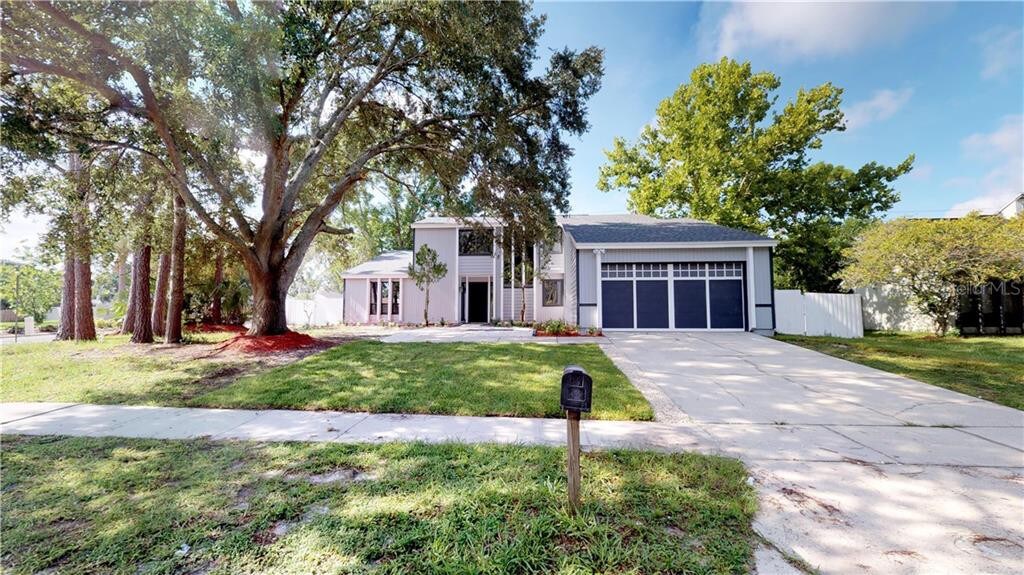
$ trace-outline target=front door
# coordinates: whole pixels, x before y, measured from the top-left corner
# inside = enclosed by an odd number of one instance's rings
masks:
[[[485,323],[489,320],[488,315],[488,282],[469,282],[468,295],[468,316],[467,321],[471,323]]]

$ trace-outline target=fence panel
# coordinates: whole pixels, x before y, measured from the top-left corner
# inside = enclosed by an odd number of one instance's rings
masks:
[[[313,326],[335,325],[342,323],[343,299],[342,294],[328,293],[318,293],[311,299],[302,299],[290,297],[286,299],[286,316],[289,324],[300,326],[308,325]]]
[[[863,336],[863,320],[860,294],[804,293],[795,290],[775,290],[775,299],[778,333],[819,336],[823,335],[848,338],[858,338]]]

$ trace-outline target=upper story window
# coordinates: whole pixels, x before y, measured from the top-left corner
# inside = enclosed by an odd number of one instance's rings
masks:
[[[489,229],[461,229],[459,232],[459,255],[493,255],[493,232]]]

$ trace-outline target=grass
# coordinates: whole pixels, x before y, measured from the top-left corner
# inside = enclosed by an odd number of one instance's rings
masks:
[[[281,443],[277,444],[7,436],[2,454],[3,551],[0,568],[5,573],[119,574],[372,573],[747,573],[751,567],[755,495],[739,461],[709,456],[627,451],[585,453],[583,459],[582,510],[576,517],[566,513],[563,449],[542,447],[402,444],[366,445]]]
[[[653,412],[643,396],[595,345],[574,345],[439,343],[384,344],[373,341],[351,342],[283,366],[268,369],[259,357],[206,354],[200,346],[169,348],[129,344],[126,336],[107,336],[94,343],[57,342],[5,345],[0,350],[0,401],[40,401],[211,407],[265,408],[449,414],[560,417],[559,386],[562,369],[569,364],[582,364],[595,379],[593,419],[652,420]],[[194,343],[212,343],[232,336],[224,333],[189,334]]]
[[[340,346],[296,362],[242,378],[230,385],[193,399],[192,404],[213,407],[244,407],[470,415],[560,417],[559,396],[562,370],[568,364],[580,364],[594,379],[593,410],[588,416],[598,419],[651,420],[654,415],[647,401],[596,345],[489,344],[471,343],[422,343],[386,344],[374,341],[359,341]]]
[[[42,401],[168,405],[181,405],[189,395],[202,391],[192,384],[198,380],[225,368],[228,362],[213,360],[183,361],[180,355],[150,346],[128,344],[128,336],[103,336],[95,342],[57,342],[6,344],[0,348],[0,401]],[[188,334],[189,341],[197,343],[213,343],[226,338],[229,334],[212,333],[208,334]]]
[[[937,337],[926,334],[879,332],[869,333],[864,338],[852,339],[780,335],[778,339],[848,360],[1018,409],[1024,409],[1024,337]]]

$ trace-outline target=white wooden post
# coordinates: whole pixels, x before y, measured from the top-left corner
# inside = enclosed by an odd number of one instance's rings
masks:
[[[457,225],[455,228],[455,247],[454,278],[454,282],[457,294],[459,289],[460,279],[459,269],[460,253],[460,230]],[[455,315],[450,323],[455,324],[460,323],[460,316],[459,312],[460,308],[460,299],[457,295],[454,300],[454,311]]]
[[[597,329],[603,329],[602,299],[601,278],[602,255],[605,250],[601,249],[594,249],[593,252],[595,255],[595,266],[597,313]]]
[[[747,247],[746,260],[745,280],[747,285],[748,315],[749,318],[748,331],[753,331],[756,327],[756,303],[753,247]]]

